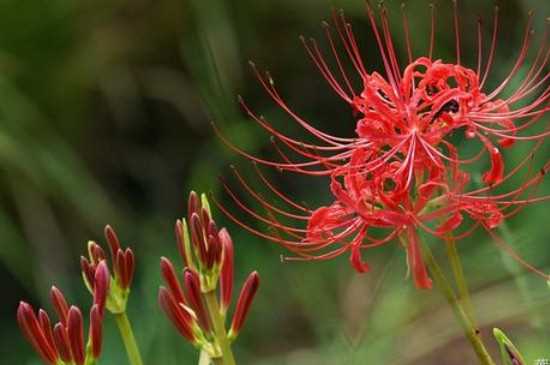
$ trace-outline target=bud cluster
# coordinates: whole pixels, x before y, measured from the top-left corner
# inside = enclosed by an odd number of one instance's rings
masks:
[[[253,271],[248,277],[240,293],[229,331],[227,332],[224,324],[232,296],[234,263],[232,239],[225,228],[218,230],[205,195],[200,198],[194,191],[190,193],[188,207],[188,218],[176,221],[175,230],[177,245],[185,266],[183,270],[183,285],[181,285],[174,265],[166,258],[161,258],[161,270],[166,286],[159,289],[159,304],[182,336],[197,347],[207,352],[210,357],[223,357],[226,345],[235,339],[240,331],[259,285],[259,275]],[[215,294],[219,284],[218,296]]]
[[[104,230],[104,235],[109,247],[111,258],[111,262],[113,275],[110,279],[111,288],[108,294],[106,308],[113,313],[122,313],[125,311],[135,268],[135,260],[133,252],[130,248],[123,249],[116,233],[111,226],[107,225]],[[81,269],[84,282],[90,292],[94,293],[94,286],[93,275],[99,263],[106,261],[106,254],[102,247],[94,241],[88,241],[88,254],[89,258],[81,257]]]
[[[46,311],[41,308],[36,314],[31,305],[25,302],[20,302],[17,312],[17,320],[24,335],[45,363],[51,365],[93,365],[100,356],[102,344],[102,325],[106,300],[110,282],[110,274],[105,261],[99,261],[96,266],[90,281],[93,286],[93,304],[90,311],[90,322],[87,342],[84,345],[84,329],[82,312],[77,306],[69,305],[61,291],[54,286],[51,290],[50,297],[59,321],[52,327],[51,321]]]

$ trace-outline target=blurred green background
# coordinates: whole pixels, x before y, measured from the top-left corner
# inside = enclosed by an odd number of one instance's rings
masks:
[[[342,135],[353,133],[354,122],[347,106],[333,94],[309,61],[297,37],[302,34],[323,38],[320,21],[329,17],[332,8],[343,8],[351,19],[369,69],[380,69],[380,59],[368,27],[363,0],[232,0],[95,0],[4,0],[0,2],[0,268],[2,295],[0,310],[0,362],[4,364],[39,364],[38,359],[20,334],[14,318],[19,299],[51,309],[46,297],[53,282],[87,312],[90,298],[81,282],[78,259],[90,238],[100,240],[104,224],[112,224],[125,244],[133,246],[138,262],[136,282],[128,307],[147,364],[194,364],[198,354],[178,336],[156,305],[160,255],[178,260],[171,228],[176,218],[185,215],[187,190],[210,191],[225,202],[217,177],[231,175],[230,163],[249,170],[247,163],[222,146],[209,125],[213,119],[236,144],[263,156],[273,156],[268,136],[240,112],[235,96],[240,93],[257,112],[270,117],[278,126],[301,133],[262,90],[248,68],[249,59],[270,70],[288,103],[322,129]],[[405,255],[394,243],[367,255],[373,272],[361,276],[354,273],[345,257],[322,263],[280,263],[281,249],[243,232],[217,212],[218,221],[228,226],[236,242],[237,286],[252,269],[259,270],[263,284],[235,350],[240,364],[474,364],[475,359],[443,298],[435,291],[420,293],[406,277]],[[525,271],[481,233],[460,243],[468,277],[474,290],[473,299],[485,339],[492,344],[491,327],[503,328],[523,351],[531,364],[536,358],[550,358],[550,290],[544,281]],[[499,46],[490,85],[494,85],[508,73],[517,54],[528,10],[535,9],[535,37],[540,39],[550,8],[549,1],[503,0]],[[506,238],[528,262],[550,271],[548,205],[540,204],[525,210],[509,222]],[[464,59],[475,66],[475,19],[482,14],[486,31],[490,30],[493,1],[460,0]],[[313,207],[330,202],[324,181],[287,176],[275,178],[283,189]],[[424,54],[429,32],[429,2],[409,0],[407,9],[416,56]],[[451,26],[451,1],[438,1],[436,57],[454,61],[454,36]],[[113,321],[107,318],[102,364],[125,364],[127,359]],[[399,2],[388,1],[398,49],[403,50]],[[509,160],[518,160],[524,151],[509,152]],[[539,194],[550,194],[548,182],[540,187]],[[543,158],[550,153],[547,146],[540,151]],[[438,242],[431,242],[436,251],[442,251]]]

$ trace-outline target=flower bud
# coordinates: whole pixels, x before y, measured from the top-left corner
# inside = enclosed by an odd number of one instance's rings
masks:
[[[69,363],[72,361],[72,357],[70,348],[70,344],[67,332],[63,324],[58,322],[54,327],[53,332],[54,340],[56,348],[63,362]]]
[[[78,365],[83,365],[85,361],[84,339],[83,336],[83,320],[82,315],[79,309],[75,306],[71,306],[69,310],[67,326],[71,352],[73,356],[74,362]]]
[[[177,278],[175,270],[171,262],[165,257],[161,257],[161,263],[160,263],[162,275],[172,294],[176,302],[184,304],[186,303],[184,296],[183,291]]]
[[[109,287],[110,281],[110,275],[105,259],[98,264],[95,272],[94,281],[94,289],[93,294],[94,304],[97,305],[97,309],[102,317],[106,303]]]
[[[61,291],[56,287],[52,286],[50,293],[50,298],[59,319],[64,326],[66,326],[68,317],[69,307],[65,298]]]
[[[185,266],[189,268],[192,263],[192,254],[190,250],[189,241],[189,235],[187,231],[187,227],[186,222],[178,219],[175,224],[174,229],[178,251],[179,252]]]
[[[191,222],[191,216],[198,213],[200,209],[200,204],[198,196],[196,192],[192,191],[191,191],[189,195],[188,202],[188,211],[187,209],[188,215],[188,221]]]
[[[218,234],[222,249],[222,262],[220,280],[220,304],[222,313],[226,313],[231,301],[233,286],[234,266],[233,249],[233,245],[231,237],[226,229],[224,227]]]
[[[99,358],[102,348],[102,320],[103,316],[102,311],[99,306],[96,304],[92,306],[90,313],[89,339],[91,345],[92,355],[94,359]]]
[[[188,301],[191,307],[196,314],[198,320],[201,327],[207,333],[210,329],[209,321],[206,309],[202,299],[200,281],[199,277],[197,273],[189,269],[185,269],[184,274],[184,281],[187,294]]]
[[[160,287],[158,299],[161,307],[180,334],[190,342],[194,344],[196,343],[196,337],[193,331],[194,324],[193,323],[193,319],[189,313],[177,303],[170,291],[164,287]]]
[[[242,288],[238,299],[236,308],[231,325],[229,336],[232,340],[237,337],[244,322],[253,300],[259,286],[259,277],[258,273],[254,270],[248,277]]]
[[[110,225],[106,225],[104,229],[104,235],[110,249],[112,257],[114,260],[116,254],[120,249],[121,247],[120,242],[116,233]]]
[[[48,337],[44,332],[33,310],[32,306],[24,302],[20,302],[17,312],[17,317],[18,323],[24,335],[42,359],[42,360],[48,364],[55,365],[58,360],[58,355],[53,342],[50,342]]]

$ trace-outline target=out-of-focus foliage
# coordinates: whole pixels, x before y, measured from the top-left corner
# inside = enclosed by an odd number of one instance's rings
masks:
[[[176,218],[185,214],[185,197],[189,189],[212,192],[224,200],[217,177],[232,175],[228,166],[233,163],[245,170],[250,166],[223,147],[208,124],[213,119],[228,137],[249,151],[270,155],[270,139],[239,111],[235,95],[242,94],[254,109],[276,121],[280,127],[296,129],[264,94],[246,65],[249,58],[269,69],[289,103],[315,124],[338,134],[353,133],[354,124],[349,110],[332,92],[311,65],[297,38],[301,34],[323,37],[319,21],[330,16],[331,7],[346,9],[369,67],[380,68],[380,60],[368,28],[363,0],[304,1],[242,0],[149,0],[45,1],[7,0],[0,2],[0,266],[3,296],[0,308],[0,354],[5,364],[39,364],[20,334],[15,323],[15,311],[19,298],[48,306],[45,296],[53,282],[65,291],[72,300],[85,306],[89,299],[80,279],[78,260],[88,239],[99,239],[104,224],[111,223],[124,241],[133,246],[138,260],[137,279],[128,305],[147,365],[196,363],[197,353],[179,337],[158,309],[155,295],[159,284],[159,256],[177,257],[171,228]],[[444,300],[435,292],[418,292],[406,277],[404,253],[393,244],[372,252],[369,259],[374,272],[361,276],[354,273],[345,258],[323,263],[280,263],[279,256],[285,252],[238,229],[216,212],[235,237],[237,280],[255,268],[261,273],[263,283],[249,320],[235,348],[241,364],[462,364],[475,362]],[[550,358],[550,292],[544,281],[526,272],[496,246],[481,232],[460,244],[483,336],[491,343],[491,328],[497,326],[510,333],[530,364],[536,358]],[[547,1],[501,1],[502,22],[492,84],[503,78],[512,66],[528,11],[535,8],[535,37],[540,37],[550,6]],[[504,236],[529,262],[550,271],[548,204],[530,207],[510,221]],[[460,0],[464,53],[466,61],[475,63],[475,19],[483,14],[486,31],[491,27],[492,1]],[[322,183],[273,174],[284,190],[314,206],[330,200]],[[421,0],[407,3],[415,54],[423,53],[429,37],[429,3]],[[437,9],[437,57],[454,61],[454,36],[451,26],[451,1],[440,0]],[[122,344],[112,322],[107,320],[103,364],[125,364]],[[388,1],[396,31],[396,45],[402,50],[400,2]],[[440,242],[429,242],[437,253]],[[539,191],[550,193],[548,182]],[[539,152],[548,157],[548,146]]]

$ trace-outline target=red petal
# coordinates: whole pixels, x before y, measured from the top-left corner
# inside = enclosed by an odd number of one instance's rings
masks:
[[[491,146],[489,149],[491,161],[491,169],[483,175],[483,181],[489,185],[493,185],[502,181],[504,173],[504,163],[501,152],[497,147]]]
[[[452,215],[449,219],[438,227],[436,231],[438,235],[443,235],[454,230],[460,226],[463,220],[463,216],[460,213],[456,212],[456,213]]]
[[[431,289],[432,285],[432,282],[428,275],[420,250],[417,234],[414,228],[410,226],[408,234],[407,257],[409,261],[409,265],[411,268],[416,287],[419,289]]]
[[[357,242],[352,244],[351,249],[350,262],[354,269],[359,273],[365,273],[369,271],[370,269],[369,265],[365,262],[363,260],[361,254],[361,249],[360,245],[361,241],[357,239]]]

